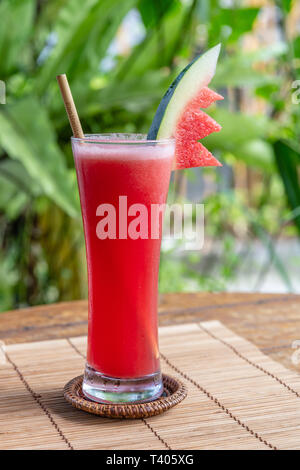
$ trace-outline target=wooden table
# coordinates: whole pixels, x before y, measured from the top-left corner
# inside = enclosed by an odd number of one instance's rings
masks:
[[[300,340],[300,295],[220,293],[163,294],[160,299],[159,316],[159,325],[165,325],[217,319],[237,333],[253,342],[265,353],[289,368],[300,371],[300,365],[296,366],[292,364],[291,355],[296,350],[292,348],[293,341]],[[75,301],[35,307],[7,312],[0,314],[0,340],[8,344],[61,338],[67,336],[79,336],[87,334],[87,301]]]

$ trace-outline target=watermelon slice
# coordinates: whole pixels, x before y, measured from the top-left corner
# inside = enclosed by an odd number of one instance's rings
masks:
[[[154,118],[147,137],[150,140],[161,139],[175,137],[176,141],[175,160],[175,169],[203,166],[221,166],[223,165],[198,141],[211,133],[220,131],[221,127],[218,123],[199,108],[206,108],[216,101],[224,98],[207,87],[214,75],[221,45],[217,45],[190,63],[178,76],[169,88],[161,101]]]

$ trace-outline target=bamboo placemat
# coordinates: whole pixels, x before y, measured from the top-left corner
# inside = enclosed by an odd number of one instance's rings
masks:
[[[63,398],[62,391],[66,382],[83,371],[86,346],[86,338],[71,338],[5,346],[0,355],[0,449],[7,449],[234,449],[300,449],[300,376],[263,355],[255,346],[224,327],[220,322],[213,322],[165,327],[160,329],[161,362],[163,371],[182,380],[188,386],[188,396],[183,402],[166,413],[156,417],[139,420],[111,420],[95,416],[72,408]]]

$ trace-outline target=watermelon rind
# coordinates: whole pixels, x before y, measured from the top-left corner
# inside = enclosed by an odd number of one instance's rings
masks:
[[[161,101],[155,115],[148,134],[147,139],[150,140],[169,138],[174,136],[177,122],[188,102],[194,98],[201,88],[209,84],[215,73],[217,62],[219,56],[221,45],[218,44],[200,56],[195,58],[192,62],[185,67],[173,82],[168,89]]]

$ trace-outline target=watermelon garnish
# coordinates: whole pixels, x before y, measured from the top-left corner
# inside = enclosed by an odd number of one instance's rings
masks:
[[[221,45],[217,45],[190,63],[177,77],[168,89],[161,101],[155,115],[148,134],[148,140],[162,139],[166,138],[175,137],[176,141],[175,158],[175,169],[203,166],[222,166],[220,162],[198,141],[213,132],[221,131],[221,127],[218,123],[199,108],[206,108],[216,101],[224,98],[207,87],[214,75]]]

